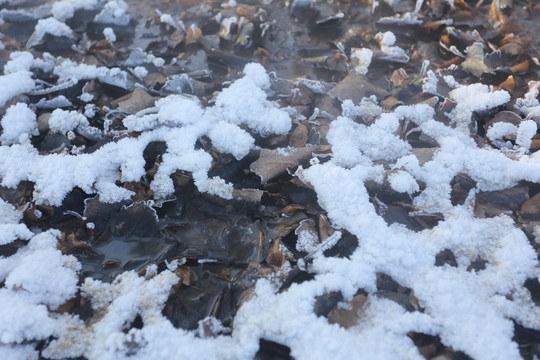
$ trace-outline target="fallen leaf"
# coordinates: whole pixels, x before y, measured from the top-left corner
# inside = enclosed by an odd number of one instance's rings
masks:
[[[286,172],[287,169],[294,168],[300,165],[300,163],[310,158],[313,152],[316,148],[316,146],[307,146],[300,148],[294,148],[279,152],[275,150],[263,149],[259,158],[259,159],[252,163],[250,166],[251,171],[261,177],[263,184],[266,184],[273,179]]]
[[[329,93],[333,96],[337,97],[341,100],[351,99],[355,103],[359,103],[364,97],[368,97],[374,94],[378,98],[383,98],[389,95],[388,91],[369,82],[365,75],[360,75],[353,71],[351,71],[345,78],[338,83],[336,85]]]
[[[365,305],[368,299],[367,295],[362,294],[358,294],[350,301],[344,306],[338,303],[328,314],[328,322],[330,323],[337,324],[346,329],[355,326],[358,322],[358,321],[362,316],[362,312]]]

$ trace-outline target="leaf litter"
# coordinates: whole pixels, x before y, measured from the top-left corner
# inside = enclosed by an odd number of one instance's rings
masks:
[[[4,358],[224,358],[416,358],[533,359],[540,356],[540,330],[538,254],[540,234],[538,149],[540,44],[537,39],[539,7],[533,2],[491,1],[183,1],[62,0],[38,3],[13,0],[0,3],[1,124],[0,147],[0,277],[0,352]]]

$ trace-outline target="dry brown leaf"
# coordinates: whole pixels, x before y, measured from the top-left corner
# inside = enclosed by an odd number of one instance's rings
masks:
[[[321,214],[319,216],[318,228],[319,232],[319,238],[321,242],[324,242],[328,237],[332,235],[335,231],[328,219],[325,215]]]
[[[287,153],[282,153],[267,149],[262,150],[259,159],[254,162],[250,165],[250,169],[256,174],[261,177],[263,184],[266,184],[273,179],[286,172],[287,169],[294,168],[300,165],[300,163],[310,158],[313,152],[316,148],[316,146],[306,146],[306,147],[290,149]]]
[[[523,203],[520,209],[519,214],[519,222],[528,224],[532,226],[540,224],[540,193],[539,193]]]
[[[157,98],[150,95],[145,91],[141,89],[135,89],[133,92],[123,96],[111,102],[111,105],[115,106],[117,105],[119,110],[130,114],[134,114],[141,110],[146,108],[151,107]]]
[[[352,300],[347,303],[350,306],[346,307],[342,307],[338,305],[331,310],[328,315],[328,322],[337,324],[342,327],[347,329],[357,324],[362,315],[362,311],[368,299],[367,295],[359,294],[354,296]]]
[[[298,204],[290,204],[281,210],[281,214],[285,216],[290,216],[299,210],[303,210],[307,209],[303,206]]]
[[[197,42],[199,38],[200,38],[202,34],[202,30],[195,24],[192,24],[188,29],[185,39],[186,43],[186,45]]]
[[[265,261],[270,266],[274,269],[280,268],[284,265],[286,261],[286,257],[284,253],[281,251],[280,247],[280,243],[281,243],[280,239],[277,239],[273,241],[268,250],[268,254]]]
[[[507,91],[511,93],[515,90],[515,86],[516,86],[515,80],[513,76],[509,76],[508,78],[496,87],[496,90],[498,90],[502,89]]]
[[[525,73],[529,71],[529,64],[530,66],[529,60],[525,60],[525,61],[511,67],[510,66],[510,70],[515,74],[516,73]]]
[[[183,266],[178,268],[173,272],[180,278],[181,283],[186,286],[190,286],[195,282],[199,279],[198,278],[196,274],[192,271],[190,267],[187,266]]]
[[[308,132],[307,127],[301,124],[295,128],[291,134],[289,140],[289,146],[294,147],[302,147],[306,146],[308,139]]]
[[[234,189],[232,195],[234,199],[254,203],[260,203],[262,198],[263,192],[263,191],[256,189]]]
[[[368,97],[375,94],[379,98],[383,98],[389,95],[388,91],[371,83],[364,75],[360,75],[353,71],[352,71],[330,91],[330,95],[338,97],[341,100],[351,99],[355,103],[359,103],[364,97]]]

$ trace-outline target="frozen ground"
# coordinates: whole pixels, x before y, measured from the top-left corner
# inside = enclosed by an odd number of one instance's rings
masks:
[[[424,334],[440,342],[441,346],[474,359],[505,359],[536,358],[537,349],[519,350],[515,327],[519,326],[535,333],[540,330],[540,309],[528,283],[539,281],[537,243],[540,239],[534,189],[540,184],[540,154],[536,149],[540,82],[530,81],[521,93],[486,84],[485,78],[464,74],[454,64],[449,71],[438,71],[426,61],[416,77],[415,89],[426,97],[389,106],[372,93],[340,88],[344,81],[284,80],[255,62],[249,63],[220,90],[208,95],[154,92],[154,104],[115,118],[110,99],[102,100],[86,86],[76,93],[79,103],[49,93],[39,79],[51,79],[62,86],[87,83],[104,84],[128,91],[145,88],[148,69],[165,68],[170,62],[145,52],[141,70],[132,65],[83,64],[76,55],[53,55],[33,49],[52,37],[68,39],[78,36],[67,24],[77,10],[95,11],[94,23],[105,24],[100,45],[108,50],[131,20],[127,3],[120,1],[63,0],[41,10],[25,48],[4,54],[5,62],[0,80],[0,103],[4,105],[0,152],[0,175],[3,197],[0,201],[0,358],[5,359],[73,358],[102,359],[251,359],[257,356],[262,339],[284,345],[294,359],[419,359],[436,355],[418,344],[414,334]],[[84,250],[94,245],[94,240],[72,240],[72,248],[66,247],[68,223],[40,220],[44,212],[59,209],[77,219],[80,232],[90,233],[98,224],[64,205],[74,190],[105,205],[123,202],[125,210],[138,204],[139,189],[129,184],[142,183],[147,191],[141,206],[160,221],[159,204],[179,195],[176,174],[185,174],[200,193],[228,206],[246,196],[241,185],[212,173],[222,155],[238,163],[263,148],[271,149],[259,160],[268,166],[290,160],[291,175],[277,171],[315,195],[319,206],[330,222],[327,235],[308,227],[308,217],[288,229],[296,244],[296,252],[279,243],[286,235],[264,240],[265,261],[257,253],[245,267],[258,273],[251,287],[246,287],[233,319],[226,325],[215,315],[202,318],[195,330],[175,326],[163,309],[181,286],[188,287],[189,256],[164,256],[135,270],[119,271],[111,280],[86,275]],[[360,84],[380,60],[398,64],[414,61],[391,31],[381,31],[345,59],[347,77]],[[304,116],[301,107],[279,98],[290,84],[291,93],[302,97],[301,91],[337,100],[339,113],[331,114],[320,105]],[[485,194],[510,194],[526,186],[526,200],[494,212]],[[289,140],[300,126],[319,128],[321,141],[307,140],[299,147]],[[406,218],[437,219],[419,228],[387,218],[398,206]],[[329,256],[327,251],[348,236],[357,239],[348,256]],[[71,142],[60,151],[40,148],[40,139],[53,134]],[[493,118],[503,110],[513,111],[513,121],[493,121],[480,136],[478,116]],[[275,174],[252,164],[250,169],[262,178],[257,190],[268,193]],[[406,299],[381,295],[381,274],[402,290]],[[145,149],[157,142],[167,145],[149,169]],[[186,42],[199,39],[203,31],[185,25]],[[373,189],[385,188],[397,201],[379,200]],[[50,107],[37,106],[24,94],[54,101]],[[13,12],[3,11],[4,22],[11,22],[19,3],[7,1]],[[323,315],[317,309],[335,294],[340,296]],[[403,26],[418,25],[418,13],[408,12]],[[29,183],[22,203],[8,189],[19,189]],[[159,12],[161,23],[178,25],[180,20]],[[270,138],[290,141],[282,146],[266,146]],[[308,276],[284,285],[295,271]],[[296,9],[314,6],[311,1],[295,1]],[[279,218],[292,217],[290,207],[279,212]],[[395,71],[390,81],[396,86],[401,72]],[[366,95],[349,101],[347,92]],[[422,1],[405,5],[419,11]],[[236,2],[230,1],[222,7],[235,9]],[[270,252],[283,261],[271,263]],[[42,113],[50,113],[44,128]],[[308,154],[298,161],[300,149]],[[98,124],[94,115],[106,119]],[[460,176],[470,182],[458,184]],[[86,145],[76,145],[84,137]]]

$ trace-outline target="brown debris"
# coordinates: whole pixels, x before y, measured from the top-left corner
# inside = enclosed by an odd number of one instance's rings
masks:
[[[118,109],[122,111],[130,114],[134,114],[141,110],[152,106],[157,99],[149,94],[145,91],[141,89],[136,89],[132,92],[113,101],[110,105],[118,106]]]
[[[356,325],[362,316],[362,310],[367,302],[368,300],[368,296],[362,294],[358,294],[352,298],[348,303],[347,301],[347,306],[343,306],[339,304],[334,307],[328,314],[328,321],[339,325],[342,327],[347,329]]]
[[[355,103],[359,103],[364,97],[368,97],[375,94],[379,98],[383,98],[389,95],[387,90],[372,84],[364,75],[360,75],[353,71],[351,71],[343,80],[336,84],[336,85],[329,93],[333,96],[337,97],[341,100],[351,99]]]
[[[307,146],[302,148],[296,148],[288,150],[286,154],[266,149],[262,150],[259,159],[250,165],[250,169],[256,174],[261,177],[263,184],[266,184],[275,178],[284,173],[289,169],[293,169],[299,166],[300,163],[310,158],[312,153],[317,148],[314,146]]]

